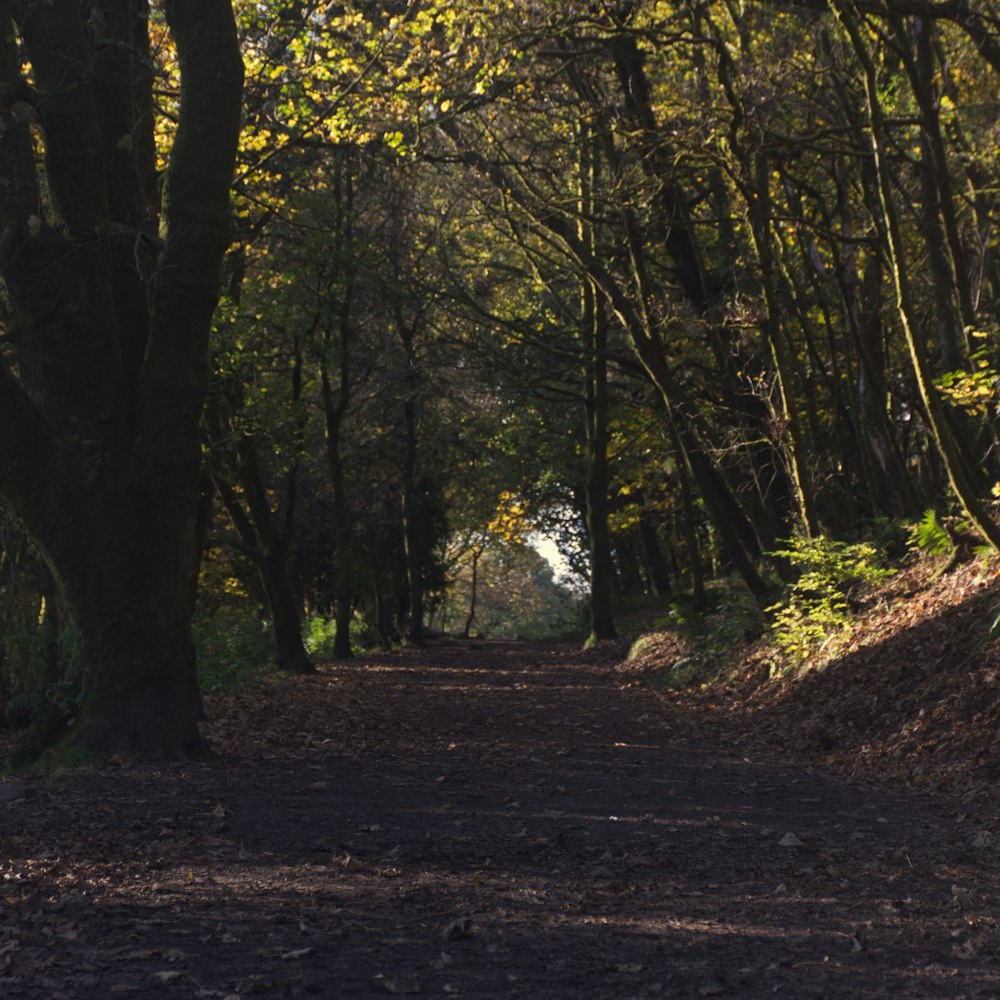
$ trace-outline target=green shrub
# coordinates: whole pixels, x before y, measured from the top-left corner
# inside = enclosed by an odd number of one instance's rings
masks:
[[[314,615],[307,618],[303,631],[303,641],[309,655],[316,660],[323,660],[332,658],[334,654],[334,645],[336,634],[335,618],[328,618],[321,615]],[[352,648],[356,650],[368,648],[378,644],[377,636],[360,614],[356,611],[351,619],[349,628]]]
[[[869,527],[869,539],[879,552],[884,554],[886,559],[892,561],[903,560],[913,547],[912,538],[913,523],[899,518],[874,518]]]
[[[316,659],[326,659],[332,657],[336,631],[335,619],[317,615],[309,618],[303,631],[303,639],[305,647],[310,656]]]
[[[267,622],[262,619],[258,609],[250,603],[225,604],[212,614],[196,618],[193,627],[200,688],[207,692],[232,689],[248,683],[259,683],[267,672],[273,669],[275,658],[274,640]]]
[[[742,639],[754,634],[759,634],[763,626],[762,615],[756,602],[743,585],[734,579],[718,579],[709,583],[707,608],[698,609],[689,595],[678,595],[669,605],[667,614],[654,622],[654,627],[676,631],[688,637],[692,644],[711,658],[730,649]]]
[[[892,576],[894,571],[881,565],[880,553],[872,543],[848,543],[821,537],[791,539],[771,555],[788,560],[800,574],[789,590],[786,601],[766,609],[773,617],[771,628],[777,643],[796,663],[801,663],[832,635],[849,627],[853,603],[865,589],[878,585]]]

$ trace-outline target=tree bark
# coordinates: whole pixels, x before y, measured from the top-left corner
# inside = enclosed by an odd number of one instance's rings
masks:
[[[271,618],[278,668],[293,673],[312,673],[315,668],[305,648],[302,637],[302,604],[292,583],[291,568],[291,545],[288,533],[276,523],[276,516],[269,505],[257,454],[258,441],[244,437],[239,448],[239,466],[237,475],[245,504],[230,485],[220,476],[216,477],[216,486],[242,543],[256,566],[267,600]]]
[[[585,411],[586,474],[584,488],[590,576],[589,583],[590,642],[614,638],[616,634],[612,606],[614,573],[608,499],[609,479],[608,450],[609,444],[607,362],[608,320],[606,306],[592,280],[584,274],[581,279],[580,338],[582,347]],[[580,131],[580,189],[579,236],[582,243],[589,246],[592,253],[596,250],[596,237],[591,220],[596,217],[594,204],[595,188],[599,167],[596,147],[589,129],[584,124]]]
[[[0,444],[0,493],[26,526],[50,567],[82,642],[85,698],[72,738],[89,750],[181,757],[200,748],[199,713],[188,586],[196,545],[201,411],[209,373],[208,339],[229,232],[229,192],[239,131],[242,65],[231,5],[223,0],[167,0],[164,7],[181,66],[181,107],[160,205],[151,202],[152,131],[148,118],[151,89],[145,0],[106,4],[101,17],[84,20],[84,5],[61,0],[48,3],[0,5],[0,108],[8,127],[0,148],[0,265],[16,319],[13,351],[0,357],[0,417],[11,431]],[[46,169],[44,190],[36,175],[29,116],[40,122]],[[18,36],[33,69],[35,91],[22,80]],[[11,111],[18,100],[36,103],[31,116]]]
[[[993,548],[1000,549],[1000,528],[976,494],[965,470],[969,463],[947,420],[943,404],[934,386],[926,349],[916,328],[916,315],[903,247],[901,228],[893,199],[893,183],[887,160],[887,130],[878,90],[877,71],[856,18],[847,5],[836,4],[831,1],[831,7],[849,39],[862,68],[871,132],[871,152],[876,170],[887,244],[886,248],[891,267],[900,324],[904,333],[921,399],[925,408],[930,432],[945,469],[951,488],[971,521]]]
[[[586,432],[587,466],[585,487],[586,505],[586,525],[590,554],[590,640],[595,641],[614,638],[616,634],[612,609],[614,567],[609,519],[608,491],[609,487],[608,453],[609,431],[608,425],[607,348],[607,321],[604,306],[588,281],[586,285],[584,314],[582,318],[587,349],[586,366]]]
[[[355,286],[353,235],[354,191],[352,176],[353,161],[350,155],[337,155],[334,171],[334,188],[336,200],[335,244],[332,251],[336,267],[335,278],[331,288],[338,298],[334,325],[324,328],[323,355],[320,366],[327,458],[333,495],[333,519],[335,567],[334,572],[335,633],[333,655],[338,661],[353,657],[350,629],[353,614],[352,559],[352,535],[342,445],[343,426],[351,400],[353,371],[353,334],[351,313]],[[337,368],[336,389],[330,370],[335,358]]]
[[[469,639],[471,635],[471,629],[476,617],[478,598],[478,569],[479,561],[484,550],[482,546],[476,544],[472,549],[471,575],[468,610],[463,629],[463,638]]]

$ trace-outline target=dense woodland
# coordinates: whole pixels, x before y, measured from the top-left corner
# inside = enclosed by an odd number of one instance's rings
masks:
[[[905,538],[906,524],[1000,548],[996,516],[1000,279],[996,227],[1000,210],[1000,10],[994,5],[900,0],[729,2],[491,0],[461,5],[435,1],[14,0],[0,3],[0,421],[0,698],[9,726],[32,724],[41,743],[66,729],[87,749],[185,755],[199,748],[200,691],[252,663],[296,672],[364,646],[420,642],[429,631],[513,637],[571,631],[584,614],[592,640],[614,637],[616,600],[637,593],[704,606],[712,579],[733,577],[761,607],[777,607],[812,552],[854,561],[841,575],[861,577]],[[559,582],[532,544],[541,536],[557,541],[578,583]]]

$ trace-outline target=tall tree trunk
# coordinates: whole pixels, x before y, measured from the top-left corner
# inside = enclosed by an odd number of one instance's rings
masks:
[[[424,620],[424,597],[422,547],[420,527],[422,501],[416,481],[417,421],[416,413],[417,401],[413,392],[404,402],[404,448],[401,498],[404,547],[407,587],[406,639],[417,645],[423,642]]]
[[[608,505],[609,473],[608,463],[609,429],[607,369],[608,321],[606,306],[590,277],[585,275],[581,280],[580,336],[583,358],[585,417],[586,474],[584,488],[586,507],[586,528],[589,550],[589,582],[590,642],[614,638],[616,634],[612,608],[614,572]],[[579,237],[581,242],[596,253],[594,191],[599,169],[597,149],[589,129],[583,124],[580,131],[580,184]]]
[[[471,578],[469,596],[469,606],[463,629],[463,638],[469,639],[471,634],[471,629],[476,617],[478,598],[478,566],[483,550],[482,546],[473,546],[472,553]]]
[[[353,370],[353,350],[352,307],[354,299],[355,277],[353,231],[354,208],[353,161],[349,150],[339,151],[335,159],[334,182],[336,213],[333,254],[336,264],[335,278],[330,289],[337,299],[336,326],[324,330],[324,355],[321,361],[321,388],[325,421],[325,440],[333,498],[335,631],[333,655],[338,661],[353,657],[350,627],[353,618],[352,539],[345,466],[342,450],[343,427],[351,401]],[[336,387],[329,371],[335,358],[337,368]]]
[[[847,319],[847,332],[854,349],[857,369],[855,392],[859,401],[861,437],[859,444],[865,455],[865,466],[870,472],[873,499],[887,517],[916,516],[922,509],[922,499],[904,457],[905,447],[888,411],[887,353],[883,301],[883,255],[879,245],[866,252],[864,261],[859,262],[854,248],[855,234],[848,191],[854,180],[842,157],[838,155],[833,168],[839,195],[840,231],[848,248],[839,262],[835,276]],[[854,136],[850,148],[852,161],[858,162],[863,206],[884,244],[884,225],[881,214],[878,177],[867,140],[867,119],[855,91],[838,71],[830,74],[837,100]],[[830,45],[828,40],[823,45],[827,58],[833,60]]]
[[[667,561],[664,557],[663,550],[655,527],[648,512],[644,512],[640,519],[639,531],[643,552],[643,559],[650,588],[657,596],[670,597],[672,592],[670,577]]]
[[[146,2],[125,0],[86,20],[87,6],[74,3],[0,4],[0,102],[7,127],[0,153],[0,266],[17,321],[16,366],[0,355],[0,421],[11,431],[0,440],[0,490],[46,558],[81,639],[85,667],[83,707],[72,738],[89,749],[181,757],[199,748],[199,701],[190,626],[189,579],[196,546],[201,410],[209,374],[208,339],[219,287],[222,256],[229,241],[229,194],[240,124],[242,65],[231,5],[225,0],[166,0],[164,11],[177,46],[181,75],[180,111],[159,207],[151,201],[157,191]],[[38,181],[30,116],[39,119],[45,155],[45,184]],[[35,89],[26,90],[15,33],[22,37]],[[34,116],[15,115],[10,106],[26,94],[39,103]]]
[[[246,503],[246,509],[233,488],[220,476],[216,476],[216,486],[240,539],[256,567],[266,596],[271,617],[277,662],[280,669],[295,673],[309,673],[315,670],[303,643],[301,623],[302,604],[292,584],[290,539],[275,523],[276,515],[270,510],[255,453],[257,444],[250,439],[242,444],[238,477]]]
[[[681,504],[682,522],[685,545],[688,551],[689,568],[691,579],[693,604],[696,610],[705,610],[708,606],[701,552],[701,548],[698,541],[695,517],[695,510],[690,483],[690,470],[688,461],[680,447],[679,442],[675,440],[678,450],[678,481]]]
[[[894,200],[893,182],[888,163],[888,134],[878,89],[877,71],[857,18],[847,6],[836,4],[831,1],[831,6],[849,39],[862,67],[871,130],[872,154],[876,169],[887,243],[886,250],[891,266],[899,319],[907,343],[920,396],[925,408],[930,432],[945,469],[951,488],[971,521],[994,548],[1000,549],[1000,529],[981,500],[977,497],[965,471],[969,463],[947,420],[943,405],[934,385],[926,350],[916,327],[916,314],[903,247],[902,234]]]
[[[353,616],[353,598],[351,580],[351,531],[348,509],[345,469],[341,448],[341,431],[347,406],[350,377],[347,353],[347,337],[342,339],[340,364],[339,399],[335,404],[332,385],[326,361],[321,364],[321,380],[324,405],[327,460],[333,494],[333,519],[335,567],[334,572],[335,626],[334,648],[333,652],[336,659],[350,659],[353,655],[350,634],[350,623]]]
[[[590,641],[614,638],[616,634],[612,609],[614,568],[609,520],[608,492],[609,484],[608,455],[609,432],[608,428],[607,351],[607,321],[603,303],[598,301],[592,286],[587,281],[583,322],[588,351],[586,395],[587,445],[587,468],[585,485],[587,534],[590,552]]]
[[[706,449],[697,410],[666,360],[649,318],[649,279],[646,272],[643,249],[638,233],[626,212],[625,224],[628,231],[630,261],[638,290],[638,310],[625,298],[612,280],[602,283],[602,288],[619,311],[619,315],[629,333],[637,356],[662,397],[667,419],[711,520],[736,570],[759,603],[769,602],[773,590],[760,573],[757,562],[762,555],[756,535],[748,518],[731,493],[722,474]]]
[[[783,310],[779,295],[778,264],[775,249],[776,238],[772,231],[772,196],[770,182],[772,166],[761,144],[763,140],[748,122],[741,97],[737,94],[734,63],[725,40],[719,37],[710,17],[704,19],[715,38],[715,47],[719,64],[719,75],[733,114],[729,135],[730,144],[738,161],[735,175],[745,201],[753,244],[760,273],[764,305],[760,327],[770,358],[778,400],[776,417],[784,426],[785,440],[777,442],[792,489],[800,527],[806,535],[815,535],[819,528],[812,491],[804,472],[802,459],[807,450],[792,390],[795,361],[794,351],[786,342],[786,333],[782,320]],[[744,38],[744,49],[749,45],[749,39]]]

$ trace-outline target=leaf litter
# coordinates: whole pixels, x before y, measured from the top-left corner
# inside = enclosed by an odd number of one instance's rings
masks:
[[[211,761],[183,765],[130,763],[18,780],[17,794],[0,800],[0,991],[6,1000],[71,1000],[144,993],[212,997],[418,994],[523,1000],[669,996],[811,997],[1000,995],[1000,878],[990,845],[993,816],[975,801],[887,791],[845,781],[816,766],[798,770],[747,747],[706,738],[706,728],[618,673],[623,644],[601,644],[586,653],[555,643],[444,643],[321,669],[315,677],[287,679],[270,691],[209,698],[207,730],[218,753]]]

